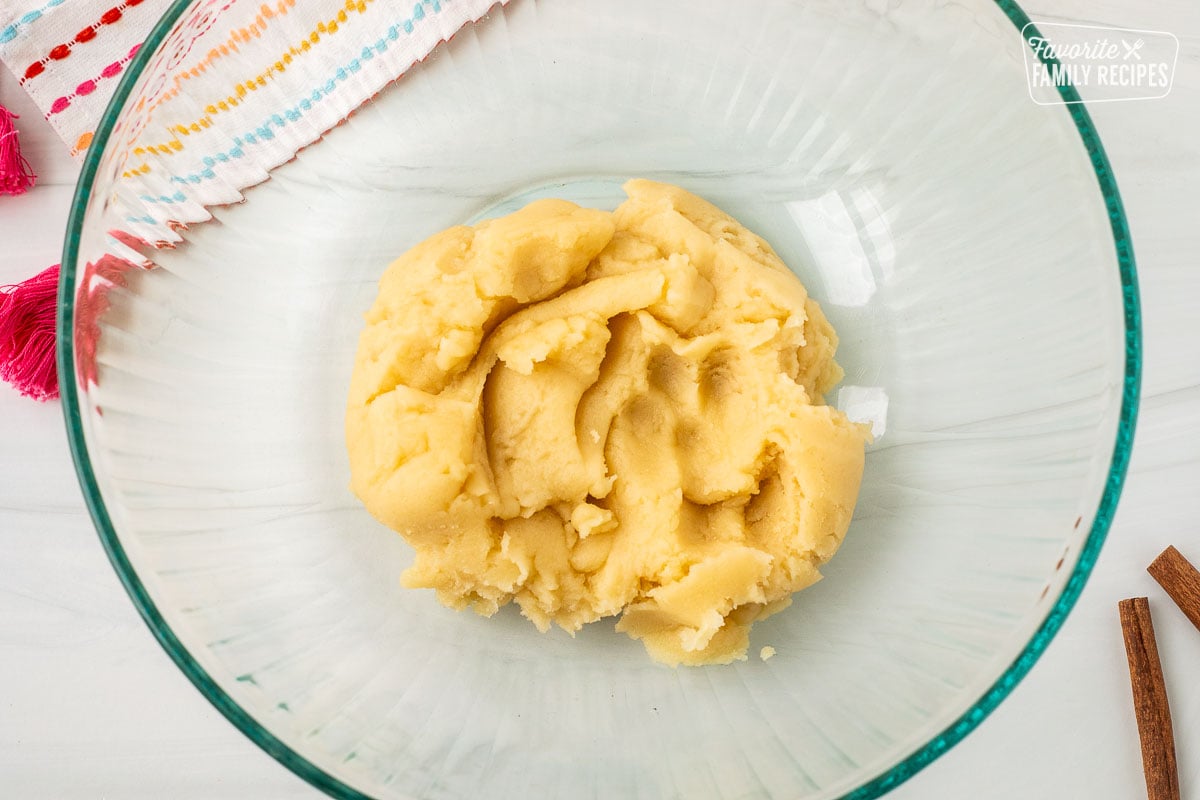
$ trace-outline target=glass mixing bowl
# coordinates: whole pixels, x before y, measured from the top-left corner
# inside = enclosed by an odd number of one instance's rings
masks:
[[[1013,2],[758,2],[512,0],[456,35],[288,163],[257,163],[253,147],[240,154],[263,181],[205,209],[172,210],[172,187],[204,184],[165,151],[149,160],[164,194],[137,195],[126,186],[131,129],[156,125],[145,101],[192,61],[178,32],[212,9],[212,0],[176,1],[133,62],[101,124],[82,172],[63,262],[59,356],[65,414],[82,486],[105,548],[150,629],[190,680],[248,737],[306,780],[337,797],[873,798],[946,753],[1000,703],[1043,652],[1079,594],[1111,522],[1129,454],[1137,403],[1140,350],[1134,260],[1114,178],[1087,112],[1069,86],[1056,106],[1031,101],[1024,67],[1028,20]],[[789,610],[755,626],[751,654],[770,644],[778,655],[715,668],[662,668],[604,621],[578,634],[540,634],[510,609],[490,620],[451,611],[397,582],[412,553],[350,495],[341,421],[357,335],[384,266],[410,246],[442,228],[505,212],[541,195],[612,208],[632,175],[674,182],[712,200],[770,241],[823,306],[840,335],[845,380],[829,399],[874,429],[859,506],[843,549]],[[454,3],[280,3],[277,10],[226,0],[215,29],[271,11],[218,67],[235,78],[341,16],[340,33],[288,62],[290,73],[322,87],[366,41]],[[170,89],[202,111],[211,101],[186,80]],[[205,135],[241,137],[215,112]],[[172,232],[160,241],[138,233],[144,221]]]

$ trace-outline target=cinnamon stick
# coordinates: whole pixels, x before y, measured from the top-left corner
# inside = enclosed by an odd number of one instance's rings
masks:
[[[1197,629],[1200,629],[1200,573],[1175,547],[1169,546],[1148,566],[1147,571],[1161,586]]]
[[[1180,794],[1172,726],[1167,695],[1147,597],[1138,597],[1120,601],[1119,610],[1128,662],[1136,717],[1140,740],[1148,800],[1179,800]]]

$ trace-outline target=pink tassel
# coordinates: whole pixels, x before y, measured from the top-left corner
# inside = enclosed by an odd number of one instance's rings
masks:
[[[35,185],[36,177],[28,162],[21,154],[18,133],[12,121],[17,117],[0,104],[0,194],[17,195],[24,193]]]
[[[23,394],[38,400],[48,400],[58,397],[59,391],[55,360],[57,293],[59,266],[56,264],[20,284],[0,287],[0,378],[11,384]]]

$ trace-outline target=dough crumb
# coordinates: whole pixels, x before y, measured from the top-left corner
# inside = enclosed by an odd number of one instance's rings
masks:
[[[766,661],[776,655],[776,649],[770,646],[763,646],[760,651],[759,656],[762,661]]]
[[[416,551],[415,562],[400,578],[406,587],[432,589],[444,605],[490,615],[511,601],[541,631],[553,624],[572,632],[600,618],[618,616],[617,629],[642,642],[651,657],[668,665],[716,664],[746,659],[752,623],[786,608],[792,594],[813,584],[846,535],[862,474],[866,433],[822,398],[843,376],[834,358],[838,338],[820,308],[766,242],[708,202],[677,187],[635,179],[624,186],[629,198],[611,213],[543,199],[507,216],[441,232],[411,249],[387,268],[360,338],[347,402],[346,431],[353,490],[375,517],[402,535]]]

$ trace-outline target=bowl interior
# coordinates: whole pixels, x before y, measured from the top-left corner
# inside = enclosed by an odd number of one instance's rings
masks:
[[[96,344],[91,374],[68,392],[68,415],[102,534],[160,635],[184,653],[205,688],[241,708],[249,734],[335,794],[427,798],[560,796],[823,798],[875,795],[928,760],[954,722],[991,710],[984,697],[1023,652],[1058,602],[1088,537],[1108,527],[1096,512],[1112,474],[1124,375],[1122,284],[1104,194],[1068,108],[1035,105],[1027,95],[1020,32],[994,4],[872,4],[768,2],[734,12],[727,3],[515,0],[459,34],[315,144],[167,249],[142,248],[155,268],[125,275],[92,333],[76,313],[73,337]],[[789,610],[756,626],[749,660],[729,667],[670,670],[650,663],[639,646],[600,621],[577,635],[539,634],[510,608],[489,620],[441,608],[430,594],[400,589],[396,578],[412,557],[401,539],[372,520],[350,493],[341,419],[357,336],[383,267],[412,244],[448,226],[506,212],[539,195],[612,208],[633,175],[674,182],[714,201],[768,240],[819,300],[839,333],[846,379],[829,400],[875,428],[858,510],[843,549]],[[77,258],[65,260],[74,292],[126,222],[115,165],[123,155],[113,139],[76,221]],[[319,15],[298,7],[246,50],[273,49]],[[321,73],[322,64],[298,59],[294,68]],[[769,662],[753,657],[764,644],[778,651]]]

